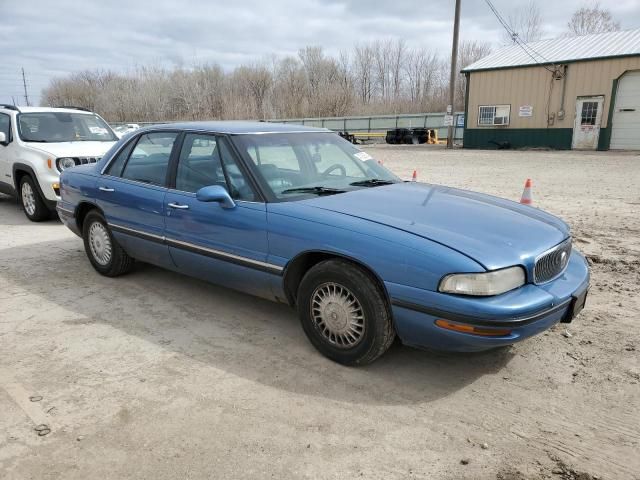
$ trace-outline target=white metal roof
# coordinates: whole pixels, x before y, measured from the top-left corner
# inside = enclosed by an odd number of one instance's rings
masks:
[[[640,29],[595,34],[573,37],[564,37],[527,43],[524,48],[516,44],[502,48],[474,63],[462,69],[463,72],[544,64],[559,63],[600,58],[634,55],[640,55]]]

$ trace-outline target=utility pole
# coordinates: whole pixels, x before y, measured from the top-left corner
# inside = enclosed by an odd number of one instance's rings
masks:
[[[25,72],[23,67],[22,70],[22,76],[24,91],[24,97],[26,104],[26,106],[30,106],[27,89],[27,86],[25,76]]]
[[[452,116],[449,120],[450,124],[448,127],[447,148],[453,148],[455,126],[453,123],[453,112],[455,97],[455,82],[457,74],[457,62],[458,40],[459,32],[460,10],[460,4],[461,0],[456,0],[455,7],[455,14],[453,36],[452,50],[451,67],[449,87],[450,91],[449,106],[448,104],[446,115]]]

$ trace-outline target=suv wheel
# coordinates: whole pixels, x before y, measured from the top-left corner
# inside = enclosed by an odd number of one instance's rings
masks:
[[[114,238],[103,216],[98,211],[94,210],[87,214],[83,222],[83,238],[86,253],[94,269],[103,275],[113,277],[121,275],[130,271],[133,267],[134,259],[127,254],[117,242]]]
[[[308,271],[300,284],[297,300],[299,316],[304,330],[310,341],[322,354],[339,363],[347,365],[364,365],[372,362],[385,353],[392,343],[395,337],[390,309],[382,290],[365,270],[347,261],[336,259],[319,263]]]
[[[37,189],[33,180],[28,174],[22,177],[20,184],[20,200],[25,214],[29,220],[36,222],[42,221],[50,218],[50,211],[47,207]]]

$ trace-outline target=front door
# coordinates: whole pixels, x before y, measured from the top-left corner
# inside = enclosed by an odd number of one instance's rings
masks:
[[[576,110],[574,127],[572,145],[572,149],[583,150],[596,150],[598,145],[604,96],[594,96],[590,97],[577,97]]]
[[[165,237],[172,258],[179,270],[215,283],[266,298],[273,298],[270,286],[273,276],[281,273],[266,262],[267,252],[267,228],[265,203],[259,201],[242,168],[229,148],[227,139],[206,134],[189,133],[185,135],[175,172],[175,182],[167,193],[165,201]],[[232,208],[225,208],[219,203],[198,201],[195,194],[201,187],[218,185],[227,189],[237,205]]]
[[[110,164],[107,171],[98,180],[96,194],[98,204],[103,211],[110,228],[127,253],[137,259],[168,268],[174,267],[163,239],[167,172],[172,151],[178,132],[156,132],[144,134],[126,146]]]

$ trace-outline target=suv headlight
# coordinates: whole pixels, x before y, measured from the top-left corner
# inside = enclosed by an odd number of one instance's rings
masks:
[[[69,168],[76,166],[76,163],[74,159],[69,157],[61,157],[56,160],[58,170],[63,171]]]
[[[499,270],[481,273],[450,274],[444,277],[441,281],[439,287],[440,292],[464,295],[483,296],[487,296],[498,295],[522,286],[525,282],[525,272],[520,266],[515,266]]]

